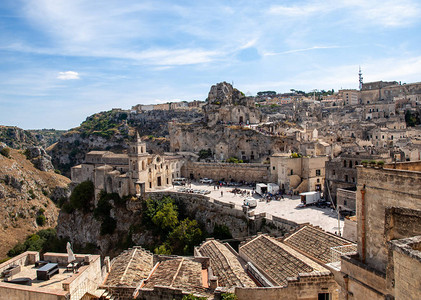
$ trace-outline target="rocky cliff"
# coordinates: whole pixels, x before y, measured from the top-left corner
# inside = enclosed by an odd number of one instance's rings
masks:
[[[12,148],[19,149],[35,146],[40,146],[45,148],[56,142],[59,138],[65,131],[51,129],[33,130],[26,130],[13,126],[0,126],[0,141]]]
[[[25,240],[26,236],[44,228],[56,226],[59,211],[52,199],[56,201],[63,197],[68,197],[67,185],[71,182],[68,178],[57,174],[52,171],[45,172],[34,167],[33,163],[28,160],[22,151],[10,149],[7,156],[0,155],[0,259],[5,257],[7,251],[11,248],[18,242]]]

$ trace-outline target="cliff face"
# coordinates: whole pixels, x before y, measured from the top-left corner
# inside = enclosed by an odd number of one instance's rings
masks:
[[[93,212],[85,212],[82,210],[75,210],[69,214],[61,209],[58,219],[57,232],[58,238],[68,238],[72,243],[82,247],[91,247],[96,248],[101,255],[108,255],[112,257],[117,255],[124,249],[132,245],[154,245],[154,235],[142,225],[141,203],[128,200],[123,204],[115,205],[114,201],[110,201],[112,206],[110,215],[116,222],[116,228],[112,234],[101,234],[101,227],[102,221],[95,218]]]
[[[214,154],[216,160],[224,160],[234,156],[238,158],[252,162],[264,162],[272,153],[286,151],[290,141],[277,136],[271,136],[265,135],[250,129],[237,126],[228,126],[218,125],[211,128],[200,124],[188,125],[176,124],[170,128],[171,151],[187,151],[198,152],[204,149],[211,149]]]
[[[41,146],[45,148],[56,142],[61,135],[65,132],[63,131],[51,129],[33,130],[24,130],[20,128],[12,126],[0,126],[0,141],[12,148],[19,149],[34,146]]]
[[[70,181],[67,177],[56,174],[52,171],[45,172],[38,169],[18,150],[10,149],[9,157],[0,156],[0,259],[5,257],[7,252],[18,242],[25,240],[26,236],[35,232],[43,228],[55,227],[57,223],[58,213],[58,209],[54,203],[50,198],[57,200],[68,196],[67,187]]]

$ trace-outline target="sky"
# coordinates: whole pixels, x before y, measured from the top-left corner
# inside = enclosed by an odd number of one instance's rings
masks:
[[[113,108],[128,109],[137,104],[153,104],[180,101],[205,100],[212,85],[224,81],[233,83],[234,87],[249,95],[262,91],[288,92],[292,89],[300,90],[358,88],[358,70],[360,65],[365,82],[384,80],[394,80],[408,83],[421,81],[421,0],[327,0],[303,1],[181,0],[177,1],[93,0],[0,0],[0,124],[30,129],[50,128],[69,129],[77,126],[90,115]]]

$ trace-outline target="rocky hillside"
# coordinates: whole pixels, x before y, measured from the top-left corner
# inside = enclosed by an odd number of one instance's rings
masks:
[[[41,171],[34,166],[21,151],[5,148],[10,150],[0,152],[0,161],[0,259],[4,258],[6,254],[16,243],[25,240],[26,236],[44,228],[53,227],[57,225],[58,214],[59,210],[51,199],[58,201],[60,198],[68,196],[67,186],[71,181],[67,178],[57,174],[52,171]]]
[[[4,126],[0,125],[0,141],[12,148],[20,149],[32,146],[40,146],[45,148],[49,146],[58,141],[59,137],[66,131],[50,129],[32,130],[25,130],[17,127],[11,126]]]
[[[125,151],[128,142],[135,132],[135,130],[139,131],[140,135],[148,139],[148,149],[154,152],[169,151],[168,130],[168,122],[175,120],[179,122],[190,122],[202,118],[202,115],[196,111],[173,111],[156,110],[133,114],[126,111],[115,110],[95,114],[89,117],[78,127],[70,130],[61,137],[58,142],[54,144],[47,149],[52,158],[53,165],[63,173],[63,175],[69,176],[71,167],[80,163],[83,161],[86,153],[93,150],[109,150],[118,153]]]

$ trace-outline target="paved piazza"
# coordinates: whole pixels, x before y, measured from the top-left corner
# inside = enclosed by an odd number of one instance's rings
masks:
[[[257,206],[254,210],[256,214],[264,212],[272,215],[293,221],[297,223],[310,223],[332,233],[338,232],[338,220],[336,211],[329,208],[319,208],[315,206],[312,206],[304,208],[296,208],[300,201],[300,196],[284,196],[284,199],[279,201],[274,200],[269,202],[263,201],[259,195],[255,194],[253,197],[257,200]],[[191,185],[191,189],[208,190],[212,192],[206,196],[229,203],[235,203],[240,210],[243,203],[243,201],[246,197],[230,193],[235,187],[220,187],[220,189],[214,189],[214,185],[202,184],[194,181]],[[241,186],[240,189],[252,192],[252,188]],[[177,186],[174,188],[167,189],[170,190],[176,191],[183,187]],[[340,220],[341,233],[343,229],[343,220]],[[221,196],[221,191],[223,192],[223,196]]]

